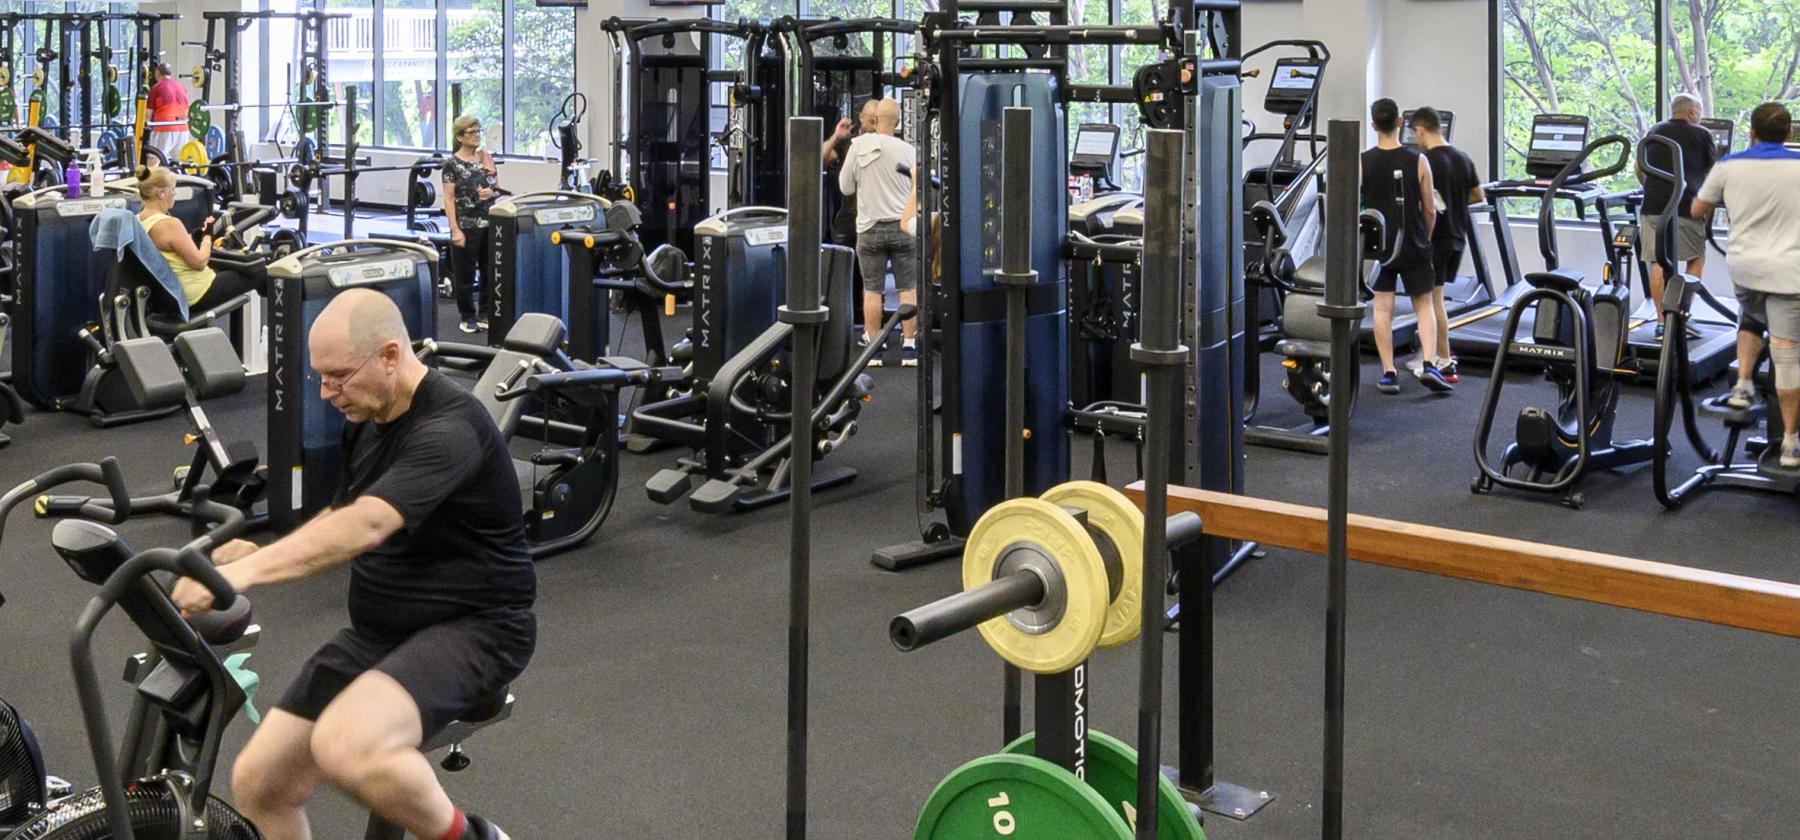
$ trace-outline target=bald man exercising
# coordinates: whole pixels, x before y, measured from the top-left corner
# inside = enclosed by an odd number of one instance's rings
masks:
[[[883,297],[890,263],[900,303],[916,305],[917,241],[901,225],[915,187],[911,173],[917,163],[914,147],[894,136],[900,122],[900,109],[896,99],[873,100],[874,130],[861,134],[852,141],[839,174],[839,186],[843,195],[856,197],[856,252],[863,278],[864,342],[870,341],[883,320]],[[903,322],[902,367],[917,366],[914,320]],[[865,122],[869,112],[865,105]]]
[[[399,310],[390,299],[368,289],[339,294],[322,312],[309,333],[311,364],[320,377],[320,395],[345,415],[345,466],[332,507],[266,548],[235,540],[213,552],[222,574],[239,590],[301,578],[350,561],[349,626],[316,652],[253,735],[235,764],[232,783],[237,806],[269,840],[303,840],[312,836],[304,805],[322,781],[340,788],[374,813],[424,840],[504,840],[508,836],[488,821],[454,807],[419,747],[423,741],[501,692],[522,672],[536,645],[535,578],[517,502],[517,483],[504,438],[474,396],[417,360]],[[191,580],[182,580],[172,595],[184,612],[207,609],[212,596]]]

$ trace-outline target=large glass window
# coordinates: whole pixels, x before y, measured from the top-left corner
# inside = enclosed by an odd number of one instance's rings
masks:
[[[374,74],[378,53],[375,41],[376,17],[372,0],[326,0],[326,11],[344,13],[347,17],[330,19],[325,26],[328,62],[327,77],[332,101],[338,104],[329,109],[327,143],[340,143],[345,136],[344,121],[351,96],[355,98],[356,142],[361,145],[372,144],[374,130],[372,112]],[[296,90],[294,95],[298,101],[305,101],[312,96],[313,86],[301,80],[302,90]]]
[[[1654,124],[1658,116],[1654,0],[1499,0],[1501,23],[1501,113],[1503,178],[1523,177],[1532,120],[1539,112],[1584,115],[1591,121],[1590,139],[1617,133],[1636,140]],[[1617,188],[1635,184],[1629,169],[1615,179]]]
[[[457,116],[471,115],[480,120],[487,131],[483,146],[492,151],[500,151],[503,143],[504,85],[504,27],[500,0],[448,0],[449,40],[447,52],[450,99],[446,120],[453,122]]]
[[[385,0],[382,17],[382,135],[381,145],[413,148],[438,148],[437,60],[439,48],[436,0]]]
[[[513,14],[513,37],[511,150],[515,153],[546,157],[554,155],[551,123],[563,100],[573,89],[575,38],[574,12],[570,9],[542,8],[520,4]]]
[[[1749,114],[1757,105],[1767,101],[1790,101],[1800,96],[1800,5],[1762,0],[1665,0],[1669,18],[1665,33],[1669,94],[1692,93],[1700,98],[1705,115],[1731,120],[1736,126],[1735,148],[1746,146]]]

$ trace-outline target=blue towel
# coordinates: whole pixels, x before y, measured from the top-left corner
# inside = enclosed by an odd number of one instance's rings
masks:
[[[115,254],[115,258],[123,260],[125,250],[131,250],[140,262],[173,298],[184,321],[191,317],[184,292],[178,280],[135,213],[125,209],[112,208],[101,210],[90,224],[89,232],[93,250],[111,249]]]

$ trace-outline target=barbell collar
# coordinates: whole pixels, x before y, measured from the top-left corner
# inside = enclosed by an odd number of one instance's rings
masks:
[[[786,305],[781,305],[778,309],[777,315],[780,322],[795,325],[822,324],[829,320],[829,308],[818,306],[808,309],[794,309]]]
[[[1187,346],[1178,344],[1175,348],[1166,350],[1153,350],[1145,347],[1140,343],[1134,342],[1130,348],[1130,358],[1135,361],[1148,366],[1170,366],[1186,364],[1189,353]]]
[[[997,284],[1009,286],[1028,286],[1037,282],[1038,273],[1035,269],[1022,272],[1009,272],[1002,269],[994,272],[994,280]]]
[[[1337,305],[1321,302],[1317,306],[1317,310],[1321,317],[1332,320],[1350,320],[1359,321],[1363,319],[1367,305],[1360,303],[1345,305]]]

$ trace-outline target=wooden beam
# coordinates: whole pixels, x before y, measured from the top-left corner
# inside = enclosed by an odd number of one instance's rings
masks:
[[[1800,638],[1800,585],[1470,532],[1351,514],[1348,519],[1348,553],[1352,559],[1378,565],[1792,637]],[[1326,552],[1326,511],[1320,508],[1177,486],[1169,487],[1169,513],[1190,511],[1200,515],[1205,534],[1320,554]],[[1127,487],[1126,494],[1142,507],[1142,482]]]

